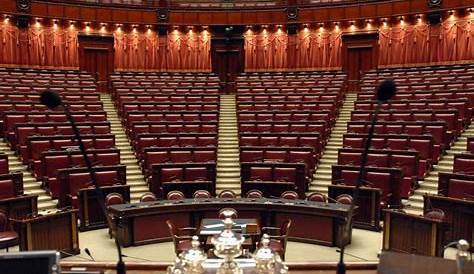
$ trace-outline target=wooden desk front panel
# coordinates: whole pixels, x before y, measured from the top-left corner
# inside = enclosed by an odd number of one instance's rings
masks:
[[[239,218],[254,218],[258,220],[260,227],[267,226],[280,226],[283,221],[290,218],[294,222],[290,231],[290,238],[294,240],[313,243],[318,243],[330,246],[338,245],[348,206],[339,204],[309,203],[298,200],[286,205],[287,201],[276,199],[263,200],[238,199],[231,201],[219,199],[211,199],[204,201],[187,200],[180,202],[161,201],[157,202],[110,206],[110,210],[114,217],[121,243],[125,246],[145,244],[171,239],[165,222],[169,219],[173,221],[177,227],[198,227],[203,218],[216,218],[219,210],[226,207],[230,207],[237,210]]]
[[[33,218],[24,220],[15,220],[13,221],[20,232],[20,251],[45,250],[58,250],[73,254],[79,254],[79,248],[77,224],[77,211],[72,212],[66,212],[43,216]]]
[[[389,210],[385,210],[385,220],[383,238],[383,250],[393,251],[430,256],[442,256],[443,252],[443,246],[445,230],[445,224],[439,221],[427,219],[423,217]]]
[[[133,218],[133,236],[134,244],[145,244],[154,242],[158,242],[170,240],[171,236],[166,223],[167,220],[172,220],[176,227],[192,227],[191,216],[193,215],[188,212],[174,212],[172,213],[166,213],[153,215],[141,216]]]
[[[314,216],[303,214],[294,214],[292,213],[274,212],[274,224],[280,224],[289,219],[293,220],[289,232],[289,239],[296,241],[308,242],[308,234],[312,236],[309,242],[329,246],[333,246],[336,241],[334,236],[335,236],[336,225],[333,219],[334,218],[322,216]]]
[[[424,210],[426,211],[430,208],[437,208],[443,210],[446,216],[446,221],[449,225],[449,229],[446,235],[446,240],[444,244],[461,239],[467,240],[471,245],[474,244],[474,201],[463,200],[446,197],[435,195],[424,195]]]
[[[0,210],[6,212],[9,218],[13,218],[15,219],[25,217],[32,214],[37,212],[37,197],[39,196],[33,195],[24,195],[16,197],[5,199],[0,199]]]

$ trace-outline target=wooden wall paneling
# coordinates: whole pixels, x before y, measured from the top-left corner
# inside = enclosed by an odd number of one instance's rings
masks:
[[[351,7],[346,7],[344,8],[345,12],[345,19],[355,19],[360,17],[360,13],[359,6],[349,6]]]
[[[81,6],[80,13],[80,18],[84,20],[87,20],[92,21],[96,20],[96,16],[97,10],[96,8],[82,7]]]
[[[31,14],[35,16],[41,17],[42,16],[47,16],[48,14],[48,4],[42,3],[32,3],[31,8]]]
[[[242,21],[242,13],[240,12],[228,12],[228,20],[229,24],[233,25],[234,24],[240,24]]]
[[[59,18],[63,17],[65,15],[64,10],[64,6],[60,5],[49,5],[48,8],[48,15],[52,17]]]
[[[2,3],[2,5],[0,7],[0,11],[5,12],[16,12],[16,0],[3,0]]]
[[[243,22],[246,24],[252,24],[256,23],[257,20],[256,20],[258,13],[256,12],[247,12],[242,14]]]
[[[338,8],[340,9],[329,9],[329,17],[334,19],[335,20],[340,20],[345,18],[345,10],[342,8]]]
[[[142,16],[142,12],[140,11],[133,10],[128,12],[128,20],[131,22],[138,23],[142,23],[143,21]]]
[[[302,9],[304,10],[299,10],[298,15],[298,20],[303,22],[306,21],[308,22],[313,20],[313,18],[317,17],[314,15],[314,11],[311,9]]]
[[[398,2],[393,2],[393,4],[392,15],[396,15],[409,13],[410,11],[410,2],[406,1],[400,1]]]
[[[390,3],[383,3],[378,5],[377,6],[376,11],[376,15],[379,16],[388,16],[392,14],[392,4]]]
[[[197,23],[198,23],[198,13],[196,12],[188,12],[183,18],[182,23],[190,25]]]
[[[453,8],[458,7],[463,5],[463,0],[449,0],[451,1],[447,1],[443,2],[442,6],[445,8]]]
[[[212,22],[212,15],[209,13],[201,12],[199,13],[198,14],[198,20],[201,24],[206,25],[211,24]]]
[[[410,11],[413,12],[422,12],[427,9],[426,8],[427,4],[420,1],[411,1],[410,4]]]
[[[65,6],[64,11],[64,16],[67,18],[79,18],[80,9],[78,7],[72,6]]]
[[[101,21],[111,21],[112,19],[112,11],[109,9],[108,9],[101,8],[97,9],[97,19]]]
[[[212,16],[213,20],[212,24],[219,24],[224,25],[228,24],[227,15],[226,13],[222,12],[212,12]]]
[[[128,20],[128,11],[126,10],[118,9],[114,9],[112,15],[112,17],[113,21],[117,22],[126,23]]]
[[[174,11],[170,11],[169,14],[169,23],[172,24],[177,24],[181,23],[182,18],[183,16],[183,12]]]
[[[376,5],[361,5],[360,8],[360,16],[365,17],[375,17],[377,13]]]
[[[285,10],[285,12],[277,11],[273,11],[270,16],[269,21],[271,24],[272,18],[275,19],[280,22],[284,22],[287,21],[287,14]]]
[[[156,22],[157,20],[157,16],[156,12],[147,11],[143,11],[142,13],[142,17],[143,23],[150,24],[152,24]]]
[[[314,9],[313,12],[313,16],[312,20],[317,20],[325,21],[331,19],[332,19],[330,15],[330,9]]]

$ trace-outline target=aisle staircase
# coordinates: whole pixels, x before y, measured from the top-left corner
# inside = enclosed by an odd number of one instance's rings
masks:
[[[138,202],[141,195],[149,190],[143,175],[137,161],[137,159],[131,146],[116,110],[112,99],[109,94],[101,93],[101,100],[104,106],[104,110],[106,111],[108,120],[111,124],[111,133],[115,135],[116,146],[120,151],[120,163],[126,165],[127,185],[130,185],[131,198],[131,202]]]
[[[240,195],[240,175],[239,152],[238,127],[236,111],[236,99],[235,95],[221,95],[220,102],[219,127],[218,136],[217,168],[216,191],[218,193],[223,190],[231,190]]]
[[[41,211],[55,209],[57,205],[57,200],[53,200],[47,192],[41,188],[41,181],[37,181],[33,174],[28,170],[26,165],[23,165],[19,158],[14,153],[10,148],[6,142],[0,140],[0,151],[8,155],[9,171],[12,172],[23,172],[23,185],[25,194],[38,195],[38,210]]]
[[[358,97],[355,93],[351,93],[346,95],[344,103],[337,118],[336,123],[331,132],[328,142],[323,151],[323,153],[309,188],[309,192],[317,192],[327,194],[327,186],[331,184],[331,169],[332,165],[337,163],[337,159],[338,149],[342,147],[343,134],[347,133],[347,123],[350,119],[351,112],[354,110],[354,103]]]
[[[451,147],[441,158],[438,163],[439,164],[433,166],[433,170],[421,181],[419,181],[420,186],[415,192],[408,200],[405,210],[410,213],[417,214],[423,214],[423,195],[426,193],[437,194],[438,182],[438,172],[452,172],[453,169],[454,155],[459,153],[466,152],[467,142],[467,137],[474,136],[474,127],[472,123],[461,135],[458,139]]]

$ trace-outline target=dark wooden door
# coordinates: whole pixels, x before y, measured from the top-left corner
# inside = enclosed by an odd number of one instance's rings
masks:
[[[114,71],[114,40],[113,36],[103,36],[83,35],[79,35],[79,47],[80,69],[89,72],[94,75],[97,83],[97,87],[100,92],[108,92],[110,87],[109,82],[109,75]]]
[[[343,33],[342,38],[343,45],[342,54],[343,69],[347,74],[347,92],[358,92],[360,89],[360,80],[366,71],[377,67],[378,59],[378,32],[360,33],[354,33]]]
[[[352,47],[354,48],[349,47],[347,53],[347,63],[348,85],[348,91],[351,92],[359,91],[360,87],[359,82],[364,72],[373,68],[373,62],[372,57],[373,59],[372,47]]]
[[[222,39],[216,39],[212,41],[212,71],[218,75],[220,80],[221,91],[224,93],[234,93],[236,89],[235,79],[237,75],[243,71],[243,40],[239,39],[232,39],[231,41]]]
[[[112,71],[109,70],[110,65],[109,62],[109,53],[107,49],[87,49],[87,47],[84,51],[84,70],[92,73],[96,78],[97,84],[99,91],[103,92],[107,91],[108,76]]]

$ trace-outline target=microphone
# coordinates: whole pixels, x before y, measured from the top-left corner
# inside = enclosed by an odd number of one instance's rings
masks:
[[[457,248],[458,250],[456,254],[456,258],[457,274],[463,274],[465,265],[468,259],[469,251],[468,253],[469,248],[469,244],[466,240],[462,239],[457,242]]]
[[[91,258],[91,260],[95,262],[96,261],[92,255],[89,249],[86,247],[84,250],[87,255]]]
[[[47,91],[42,92],[40,96],[40,103],[44,105],[50,109],[54,109],[63,103],[59,95],[56,93],[49,90],[45,90]]]
[[[391,79],[386,79],[378,86],[376,94],[377,101],[383,103],[387,101],[392,98],[395,94],[397,89],[396,86],[395,82]]]
[[[394,81],[390,79],[385,79],[378,87],[376,91],[377,104],[371,119],[371,123],[367,137],[365,141],[364,148],[361,159],[360,171],[357,179],[356,186],[353,193],[353,199],[348,211],[347,221],[343,229],[343,234],[342,245],[340,249],[340,256],[337,268],[337,274],[346,274],[346,267],[344,261],[345,248],[349,241],[349,235],[351,235],[353,214],[355,206],[358,200],[360,192],[360,188],[366,175],[366,168],[368,157],[368,153],[374,133],[375,124],[382,105],[395,95],[397,89]]]
[[[51,109],[55,108],[62,105],[66,116],[71,125],[74,135],[77,140],[78,144],[88,171],[90,175],[92,184],[94,187],[98,202],[99,205],[107,221],[109,228],[111,228],[112,221],[106,210],[104,193],[100,188],[97,183],[96,177],[96,173],[93,171],[92,164],[88,156],[78,128],[70,111],[68,104],[63,102],[58,94],[50,90],[46,90],[41,93],[40,98],[40,103]],[[126,272],[125,265],[123,259],[121,247],[118,241],[117,237],[115,237],[115,243],[118,254],[117,270],[117,274],[125,274]]]

